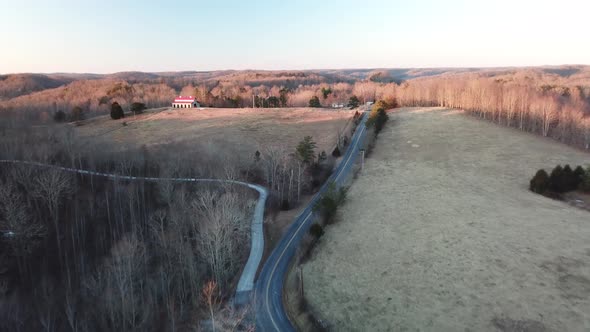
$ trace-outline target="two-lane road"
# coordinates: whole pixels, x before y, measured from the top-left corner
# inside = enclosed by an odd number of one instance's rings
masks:
[[[282,292],[284,281],[289,265],[299,246],[302,239],[307,232],[313,221],[313,207],[324,192],[329,182],[336,182],[339,186],[345,180],[359,154],[359,150],[366,135],[366,128],[367,114],[363,112],[361,122],[357,128],[342,161],[329,179],[295,220],[289,227],[285,234],[271,254],[265,263],[256,283],[254,308],[256,316],[256,323],[258,331],[295,331],[284,309]]]

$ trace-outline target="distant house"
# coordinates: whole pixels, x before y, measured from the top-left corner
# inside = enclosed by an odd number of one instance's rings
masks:
[[[191,96],[179,96],[173,100],[172,107],[175,108],[197,108],[201,106],[200,104],[195,97]]]

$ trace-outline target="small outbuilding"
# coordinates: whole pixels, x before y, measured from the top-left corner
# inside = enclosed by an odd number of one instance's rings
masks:
[[[172,106],[174,108],[197,108],[201,106],[200,104],[195,97],[191,96],[179,96],[174,99]]]

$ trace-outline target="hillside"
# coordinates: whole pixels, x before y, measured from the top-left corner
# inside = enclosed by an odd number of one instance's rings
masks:
[[[58,76],[54,77],[40,74],[11,74],[9,75],[0,75],[0,101],[24,95],[30,94],[34,92],[55,88],[69,83],[73,81],[73,79]]]
[[[472,118],[460,112],[440,109],[412,108],[390,113],[390,118],[360,176],[351,186],[337,223],[327,227],[310,260],[302,267],[307,303],[320,320],[336,331],[587,331],[590,314],[590,277],[588,212],[528,191],[528,178],[534,170],[558,164],[590,164],[589,154],[556,143]]]
[[[206,107],[250,107],[255,96],[255,107],[306,107],[313,96],[322,97],[320,103],[326,107],[334,103],[346,103],[353,94],[363,101],[385,98],[399,98],[400,89],[408,86],[419,87],[423,91],[432,87],[463,82],[467,85],[496,84],[511,88],[524,87],[561,97],[568,97],[575,94],[575,98],[584,101],[590,99],[590,66],[571,65],[565,66],[513,68],[437,68],[353,69],[285,71],[243,70],[163,72],[156,73],[140,72],[122,72],[110,74],[15,74],[0,76],[0,110],[11,110],[22,118],[45,123],[58,110],[69,112],[75,107],[81,107],[87,117],[108,113],[110,104],[116,101],[127,109],[132,102],[143,102],[149,107],[165,107],[176,94],[195,95]]]

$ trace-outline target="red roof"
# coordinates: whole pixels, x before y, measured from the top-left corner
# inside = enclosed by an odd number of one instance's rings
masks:
[[[196,98],[192,96],[178,96],[178,97],[174,99],[174,103],[192,103],[196,101]]]

